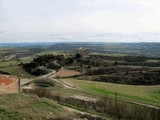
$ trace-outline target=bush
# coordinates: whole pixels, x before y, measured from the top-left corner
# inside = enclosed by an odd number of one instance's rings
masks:
[[[29,82],[24,85],[27,85],[32,84],[32,83],[36,85],[37,86],[41,87],[42,86],[47,87],[51,87],[55,86],[55,82],[53,80],[49,79],[45,78],[47,79],[41,78],[43,79],[37,79]]]
[[[52,97],[51,90],[50,89],[42,88],[39,87],[35,89],[34,88],[33,93],[40,97],[52,98],[50,97]]]
[[[47,68],[57,70],[60,68],[60,65],[57,64],[53,61],[47,64]]]

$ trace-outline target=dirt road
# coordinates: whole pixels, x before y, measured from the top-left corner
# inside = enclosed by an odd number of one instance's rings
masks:
[[[81,111],[76,109],[65,106],[62,107],[68,111],[75,113],[78,113],[82,115],[87,115],[97,118],[101,118],[103,120],[112,120],[112,119],[108,117],[108,118],[101,116],[93,114],[86,112]]]

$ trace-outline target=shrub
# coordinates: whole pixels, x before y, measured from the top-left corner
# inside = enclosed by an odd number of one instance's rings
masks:
[[[40,97],[52,98],[50,97],[52,97],[51,90],[49,89],[39,87],[35,89],[34,88],[33,93]]]

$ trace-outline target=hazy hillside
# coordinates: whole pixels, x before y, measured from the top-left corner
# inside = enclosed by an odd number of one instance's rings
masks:
[[[41,43],[37,42],[38,43],[2,43],[1,42],[0,47],[9,47],[24,48],[28,49],[29,48],[34,48],[34,50],[38,48],[39,49],[41,49],[45,51],[52,51],[50,50],[60,51],[75,52],[76,49],[80,47],[84,47],[89,49],[91,53],[99,53],[115,55],[137,55],[153,57],[160,57],[160,43],[116,43],[98,42],[72,42],[68,43],[54,42],[45,42]]]
[[[137,55],[150,56],[155,57],[160,56],[160,43],[62,43],[60,44],[55,44],[49,47],[49,50],[56,50],[67,51],[74,52],[77,48],[82,47],[88,48],[90,51],[91,52],[100,53],[109,54],[113,54],[130,55]]]

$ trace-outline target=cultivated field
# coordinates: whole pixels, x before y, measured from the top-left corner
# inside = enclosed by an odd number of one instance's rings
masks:
[[[73,70],[69,70],[63,69],[59,71],[56,75],[56,77],[67,77],[71,76],[80,75],[80,72]]]

